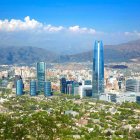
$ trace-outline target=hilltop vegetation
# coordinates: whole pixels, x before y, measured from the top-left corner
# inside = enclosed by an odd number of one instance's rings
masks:
[[[119,105],[114,104],[95,100],[91,99],[80,99],[72,97],[67,96],[59,95],[53,97],[47,98],[42,95],[35,97],[31,97],[27,95],[16,97],[13,93],[12,95],[8,89],[7,94],[1,93],[1,97],[0,110],[1,110],[0,117],[0,139],[3,140],[25,140],[23,139],[34,140],[69,140],[77,139],[84,140],[102,140],[107,139],[107,140],[111,139],[116,140],[140,139],[140,105],[133,103],[126,103]]]

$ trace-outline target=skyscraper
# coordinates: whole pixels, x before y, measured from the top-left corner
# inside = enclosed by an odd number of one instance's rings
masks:
[[[51,96],[51,82],[50,81],[46,81],[44,84],[44,95],[47,96]]]
[[[104,92],[104,54],[103,45],[102,41],[95,41],[95,43],[93,53],[93,68],[92,83],[92,95],[94,98],[98,98],[100,94]]]
[[[16,95],[23,95],[23,83],[22,79],[18,79],[20,80],[17,80],[16,85]]]
[[[37,95],[36,86],[36,81],[35,80],[31,80],[30,83],[30,95],[32,96],[36,96]]]
[[[60,80],[60,92],[62,93],[66,93],[66,78],[62,77]]]
[[[44,62],[38,62],[37,65],[37,89],[39,92],[44,91],[44,83],[46,80],[46,63]]]

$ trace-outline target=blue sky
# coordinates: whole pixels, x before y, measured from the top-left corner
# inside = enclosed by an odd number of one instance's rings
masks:
[[[3,19],[7,18],[9,19],[13,18],[22,19],[27,15],[40,21],[46,23],[57,25],[69,26],[77,24],[81,26],[92,27],[98,29],[96,30],[109,31],[126,31],[140,30],[140,0],[0,0],[0,18]]]
[[[54,41],[61,46],[61,42],[65,41],[67,37],[67,42],[69,46],[80,46],[82,40],[86,42],[85,45],[90,47],[93,42],[92,40],[97,39],[102,39],[105,44],[117,44],[140,38],[140,0],[0,0],[0,37],[3,39],[0,39],[1,43],[0,45],[36,45],[32,42],[38,38],[40,38],[37,43],[36,41],[37,46],[47,47],[43,44],[47,43],[51,46],[54,45],[55,47]],[[22,39],[28,37],[27,42],[22,42]],[[41,40],[41,35],[47,40]],[[44,28],[48,30],[44,34]],[[3,42],[7,39],[6,38],[10,41],[7,42]],[[37,33],[35,34],[33,33],[33,29]],[[48,41],[53,40],[53,44]],[[35,25],[32,27],[29,25],[31,24]],[[78,34],[75,34],[75,31],[78,31]],[[26,29],[26,33],[22,30]],[[54,33],[54,29],[58,33]],[[38,32],[42,32],[42,34],[38,34]],[[11,21],[11,19],[15,20],[17,21]],[[74,32],[68,32],[72,30]],[[16,37],[18,38],[16,41]],[[4,20],[7,19],[8,21]]]

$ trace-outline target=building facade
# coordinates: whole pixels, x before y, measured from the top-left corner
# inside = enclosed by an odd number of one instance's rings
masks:
[[[16,87],[16,95],[23,95],[23,83],[22,79],[18,79],[20,80],[17,80]]]
[[[133,92],[140,92],[140,80],[133,79],[129,79],[127,80],[126,81],[126,91]]]
[[[92,95],[94,98],[98,98],[101,93],[104,93],[104,52],[103,45],[102,41],[95,41],[95,43],[93,51],[93,67],[92,82]]]
[[[46,81],[44,84],[44,95],[47,96],[51,96],[51,82],[50,81]]]
[[[32,96],[36,96],[37,94],[37,90],[36,81],[35,80],[31,80],[30,83],[30,95]]]
[[[38,62],[36,68],[37,66],[37,89],[39,92],[44,91],[44,83],[46,80],[46,63],[44,62]]]
[[[62,93],[66,93],[66,77],[65,79],[64,77],[60,79],[60,92]]]

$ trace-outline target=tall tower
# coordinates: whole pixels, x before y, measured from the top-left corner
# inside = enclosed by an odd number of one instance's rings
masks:
[[[44,91],[44,83],[46,80],[46,63],[44,62],[38,62],[36,68],[37,66],[37,88],[39,92]]]
[[[37,95],[36,86],[36,81],[35,80],[31,80],[30,83],[30,95],[32,96],[36,96]]]
[[[44,84],[44,95],[47,96],[51,96],[51,82],[50,81],[46,81]]]
[[[93,68],[92,83],[92,95],[94,98],[98,98],[100,94],[104,92],[104,52],[103,45],[102,41],[95,41],[95,43],[93,53]]]
[[[23,95],[23,83],[22,79],[18,79],[20,80],[17,80],[16,85],[16,95]]]
[[[62,77],[60,80],[60,92],[62,93],[66,93],[66,78]]]

